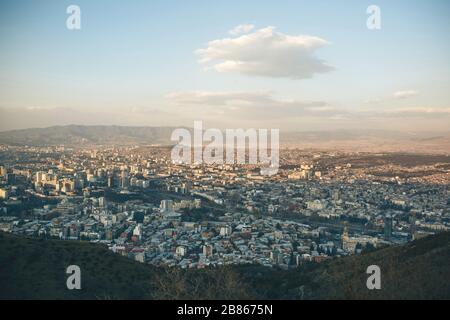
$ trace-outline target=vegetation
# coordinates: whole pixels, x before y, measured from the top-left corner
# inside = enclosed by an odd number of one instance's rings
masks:
[[[285,270],[266,268],[259,266],[235,266],[216,269],[186,270],[171,268],[163,268],[142,264],[110,252],[106,247],[85,242],[74,242],[25,238],[0,232],[0,299],[7,299],[450,299],[450,233],[445,233],[419,240],[403,246],[372,250],[363,255],[331,260],[320,264],[308,263],[297,269]],[[69,291],[66,287],[66,267],[73,264],[80,266],[81,270],[82,289]],[[381,268],[382,290],[369,291],[366,287],[367,276],[366,270],[369,265],[377,265]]]

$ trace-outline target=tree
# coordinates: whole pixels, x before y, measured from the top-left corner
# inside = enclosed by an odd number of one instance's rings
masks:
[[[362,252],[363,254],[372,252],[376,249],[375,248],[373,244],[369,242],[370,243],[366,243],[365,247],[362,250]]]
[[[289,261],[289,265],[295,265],[296,263],[295,258],[292,252],[291,252]]]
[[[333,247],[331,251],[331,256],[336,256],[337,254],[337,248],[335,247]]]

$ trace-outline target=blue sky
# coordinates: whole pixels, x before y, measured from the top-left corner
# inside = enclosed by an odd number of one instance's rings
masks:
[[[6,129],[74,123],[85,124],[153,125],[189,125],[194,120],[204,120],[212,126],[279,127],[300,130],[359,127],[383,128],[395,125],[402,130],[444,130],[448,127],[450,110],[449,22],[450,2],[443,0],[351,1],[276,1],[272,0],[214,1],[74,0],[70,1],[50,0],[4,0],[0,4],[0,111],[4,115],[0,121],[0,129]],[[305,53],[304,57],[292,57],[298,51],[268,50],[261,58],[269,70],[261,75],[247,69],[251,64],[220,70],[214,68],[222,61],[212,61],[212,66],[200,63],[198,49],[207,49],[212,40],[237,39],[246,35],[230,35],[229,30],[244,24],[255,26],[247,33],[258,38],[259,31],[271,26],[277,28],[267,32],[272,38],[303,35],[318,38],[327,42]],[[284,54],[291,65],[321,61],[334,69],[326,72],[312,71],[311,78],[297,74],[280,76],[276,68],[291,68],[280,64]],[[66,8],[73,3],[81,8],[81,30],[67,30],[66,25]],[[381,30],[368,30],[366,8],[373,3],[381,8]],[[232,52],[232,59],[240,60],[242,51]],[[248,52],[250,47],[244,53],[253,57],[261,53]],[[225,43],[219,48],[228,50]]]

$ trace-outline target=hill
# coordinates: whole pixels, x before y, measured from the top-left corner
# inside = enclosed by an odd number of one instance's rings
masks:
[[[450,153],[450,133],[443,133],[439,135],[430,132],[414,133],[380,130],[346,130],[299,132],[284,131],[280,130],[280,143],[284,146],[332,150],[338,149],[343,150],[366,152],[408,152],[431,153]],[[174,127],[138,127],[116,126],[92,126],[70,125],[68,126],[57,126],[45,128],[38,128],[6,131],[0,132],[0,144],[24,146],[52,146],[57,145],[78,146],[119,145],[125,146],[134,145],[171,145],[175,143],[170,140]]]
[[[450,233],[444,233],[416,241],[403,246],[386,248],[362,255],[332,260],[319,264],[308,264],[296,269],[286,271],[255,266],[239,266],[199,270],[185,270],[161,268],[138,263],[110,252],[106,247],[87,243],[24,238],[0,232],[0,299],[450,299]],[[72,264],[79,265],[82,271],[82,290],[70,291],[66,289],[66,267]],[[366,287],[366,267],[374,264],[381,267],[382,291],[369,291]]]
[[[57,126],[45,128],[39,128],[16,130],[0,132],[0,143],[15,145],[43,146],[54,145],[66,145],[70,146],[85,145],[138,145],[142,144],[147,145],[154,145],[161,144],[165,145],[172,144],[170,140],[171,134],[174,128],[168,127],[133,127],[111,126],[90,126],[70,125],[68,126]]]

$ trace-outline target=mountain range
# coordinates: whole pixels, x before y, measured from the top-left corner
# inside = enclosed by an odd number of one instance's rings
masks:
[[[280,130],[280,144],[284,146],[325,149],[345,149],[362,151],[423,152],[450,153],[450,133],[414,132],[406,132],[375,130],[348,130],[297,132]],[[138,127],[116,126],[91,126],[69,125],[67,126],[57,126],[45,128],[38,128],[6,131],[0,132],[0,144],[23,146],[44,146],[55,145],[78,146],[121,145],[125,146],[136,145],[172,145],[176,143],[170,139],[175,127]]]

